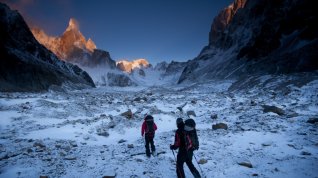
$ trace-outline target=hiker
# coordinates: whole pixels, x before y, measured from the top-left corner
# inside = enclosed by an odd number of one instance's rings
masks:
[[[177,157],[176,170],[176,171],[178,178],[185,178],[185,175],[183,167],[184,163],[186,163],[191,172],[195,178],[201,178],[201,176],[197,169],[194,166],[192,162],[193,152],[193,151],[199,147],[197,135],[196,134],[195,125],[191,124],[191,122],[190,121],[188,125],[187,119],[184,123],[182,118],[178,118],[176,121],[177,127],[178,128],[175,133],[175,140],[173,145],[170,145],[170,149],[173,150],[179,149]],[[195,131],[196,141],[192,142],[197,142],[195,147],[192,146],[194,145],[189,144],[186,137],[188,136],[187,133],[189,131]],[[187,129],[188,131],[184,130]]]
[[[146,153],[147,157],[150,157],[150,153],[149,144],[151,145],[151,149],[153,157],[155,154],[155,150],[154,139],[153,141],[155,134],[156,129],[157,131],[157,127],[155,123],[154,124],[154,119],[151,115],[147,115],[144,120],[143,124],[142,125],[141,131],[142,137],[145,135],[145,143]]]

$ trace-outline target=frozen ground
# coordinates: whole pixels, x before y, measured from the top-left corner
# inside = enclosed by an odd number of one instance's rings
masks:
[[[180,117],[187,118],[187,111],[195,111],[200,145],[200,149],[195,152],[196,157],[205,164],[200,164],[205,177],[227,177],[269,177],[309,178],[318,177],[318,132],[317,124],[307,123],[308,118],[318,118],[318,79],[304,85],[279,85],[284,78],[272,80],[269,75],[258,80],[263,85],[255,85],[245,88],[227,90],[234,81],[211,81],[207,83],[188,86],[159,87],[117,88],[100,88],[79,91],[63,92],[52,91],[38,94],[30,93],[0,93],[0,177],[6,178],[13,177],[37,177],[44,175],[51,177],[99,177],[115,175],[119,177],[176,177],[174,156],[169,149],[169,144],[173,142],[175,126],[175,118]],[[144,154],[144,142],[140,135],[140,127],[146,113],[152,114],[158,126],[155,140],[158,156],[153,158],[146,158]],[[263,105],[279,107],[283,113],[263,112]],[[228,126],[227,130],[213,130],[212,125],[217,123],[224,123]],[[133,113],[133,119],[128,119],[120,114],[130,109]],[[238,163],[248,163],[252,168],[239,165]],[[192,177],[191,173],[185,168],[187,177]],[[176,107],[182,107],[182,112]],[[217,118],[210,118],[216,114]],[[194,163],[199,170],[198,164]]]

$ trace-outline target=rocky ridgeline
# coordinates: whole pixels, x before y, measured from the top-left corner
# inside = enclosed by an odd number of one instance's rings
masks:
[[[0,22],[1,32],[0,55],[2,59],[0,62],[0,91],[5,91],[9,92],[16,91],[40,91],[47,90],[51,87],[58,86],[62,86],[62,85],[77,89],[88,87],[93,87],[95,86],[89,75],[78,67],[74,65],[59,60],[54,54],[38,43],[33,36],[23,18],[17,11],[12,11],[7,5],[0,3],[0,14],[1,12]]]

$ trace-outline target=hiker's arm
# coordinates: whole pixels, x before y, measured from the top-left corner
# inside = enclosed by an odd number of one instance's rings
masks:
[[[174,144],[170,146],[170,149],[174,149],[174,150],[178,148],[179,148],[180,144],[180,140],[179,135],[176,131],[175,135],[175,139]]]
[[[154,124],[154,130],[157,130],[157,127],[155,123]]]
[[[143,137],[145,130],[145,122],[143,122],[141,130],[141,134]]]

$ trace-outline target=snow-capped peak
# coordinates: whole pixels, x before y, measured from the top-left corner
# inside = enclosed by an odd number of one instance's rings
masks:
[[[66,30],[67,31],[69,31],[74,30],[79,31],[79,24],[77,20],[73,18],[70,18],[69,24]]]

